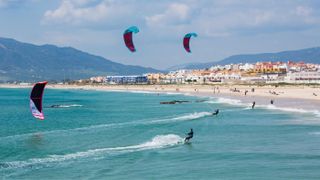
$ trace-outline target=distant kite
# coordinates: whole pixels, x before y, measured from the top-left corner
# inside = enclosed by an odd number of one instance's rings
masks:
[[[127,47],[131,52],[135,52],[136,51],[135,47],[133,43],[132,34],[135,33],[135,34],[139,32],[139,29],[135,26],[133,26],[131,27],[126,30],[125,31],[123,35],[124,40],[125,44]]]
[[[188,53],[191,53],[190,46],[190,40],[192,36],[195,37],[197,37],[197,34],[195,33],[189,33],[185,35],[183,39],[183,45],[185,49]]]
[[[30,107],[32,114],[34,117],[39,119],[42,120],[44,119],[44,115],[42,109],[42,99],[45,86],[47,83],[47,81],[43,81],[45,82],[39,82],[34,85],[32,91],[31,90],[30,101]]]

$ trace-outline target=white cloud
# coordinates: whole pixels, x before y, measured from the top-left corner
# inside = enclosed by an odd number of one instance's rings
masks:
[[[216,37],[223,36],[229,36],[241,33],[263,33],[271,31],[279,31],[294,30],[295,27],[300,27],[296,29],[309,28],[319,24],[319,16],[312,7],[312,4],[299,1],[287,0],[279,1],[275,0],[271,0],[267,3],[262,1],[246,0],[227,0],[223,1],[211,0],[183,0],[171,1],[167,0],[152,2],[145,0],[123,0],[119,1],[113,0],[62,0],[59,6],[55,9],[46,11],[43,18],[43,23],[48,25],[52,24],[79,25],[89,27],[94,29],[98,26],[108,27],[113,26],[124,28],[130,25],[138,25],[142,29],[151,29],[154,31],[161,27],[162,31],[179,33],[192,31],[196,31],[200,34]]]
[[[77,1],[63,1],[59,8],[55,10],[50,10],[46,11],[44,17],[46,22],[50,22],[51,21],[53,22],[78,24],[82,22],[83,21],[95,21],[99,20],[107,15],[107,8],[104,3],[102,3],[96,6],[92,7],[78,7],[88,2],[85,0],[79,0]]]
[[[146,17],[146,22],[148,26],[160,26],[173,25],[183,23],[187,22],[186,21],[189,17],[189,13],[190,9],[188,6],[188,5],[180,3],[173,3],[169,5],[169,6],[165,11],[164,13],[154,15]]]
[[[110,22],[115,19],[122,17],[131,11],[126,6],[122,6],[118,3],[114,1],[110,0],[104,0],[97,3],[95,0],[63,0],[59,7],[54,10],[49,10],[45,12],[43,21],[45,24],[56,23],[76,25],[80,25],[88,23],[97,23],[101,22],[105,23]]]
[[[245,33],[246,34],[254,34],[285,31],[297,31],[319,25],[319,19],[312,9],[307,3],[296,1],[281,1],[271,0],[266,3],[262,1],[242,0],[243,1],[233,0],[222,1],[194,0],[189,0],[187,3],[188,5],[176,3],[171,4],[163,13],[146,16],[146,24],[150,27],[160,27],[165,28],[169,31],[173,31],[174,26],[177,31],[187,32],[188,31],[195,31],[206,36],[217,37],[222,37]]]

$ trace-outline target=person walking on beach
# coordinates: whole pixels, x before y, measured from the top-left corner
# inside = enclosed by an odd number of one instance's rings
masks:
[[[252,104],[252,109],[254,109],[256,102],[255,104],[255,100]]]
[[[189,134],[188,132],[187,136],[184,141],[186,143],[188,143],[191,138],[193,138],[193,130],[191,127]]]

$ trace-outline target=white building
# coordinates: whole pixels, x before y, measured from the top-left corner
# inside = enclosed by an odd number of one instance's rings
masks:
[[[240,70],[247,71],[254,69],[254,64],[251,64],[247,63],[245,64],[241,64],[239,67]]]
[[[284,78],[285,82],[290,83],[320,83],[320,71],[303,71],[299,72],[288,72],[286,77]]]

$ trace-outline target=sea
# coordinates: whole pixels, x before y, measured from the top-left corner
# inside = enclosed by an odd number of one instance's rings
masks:
[[[36,120],[31,114],[29,106],[30,88],[12,89],[0,88],[0,179],[128,179],[179,179],[264,179],[268,180],[273,179],[320,179],[320,114],[318,110],[312,111],[291,108],[283,109],[276,106],[257,106],[252,110],[249,105],[238,100],[216,97],[198,97],[185,94],[169,93],[110,91],[45,89],[43,100],[43,110],[46,120]],[[192,127],[194,136],[189,143],[184,143],[184,139]],[[173,100],[188,101],[174,104],[160,104],[160,102]],[[219,109],[220,113],[216,116],[210,116],[215,109]],[[52,105],[60,105],[60,108],[51,108]]]

